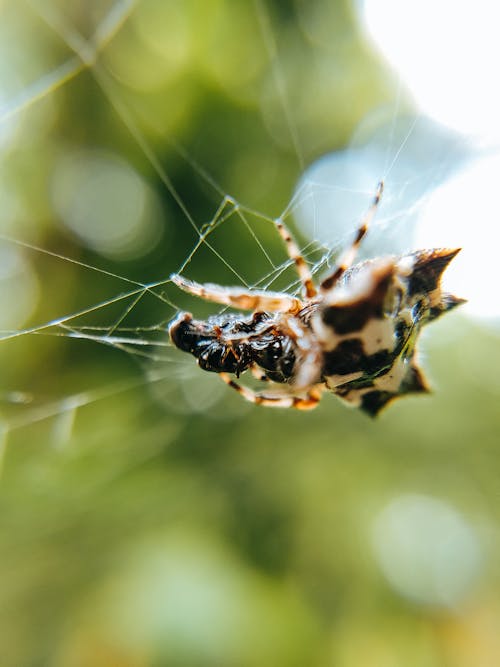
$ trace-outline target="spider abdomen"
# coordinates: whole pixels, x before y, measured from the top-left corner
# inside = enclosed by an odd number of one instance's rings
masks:
[[[354,267],[345,275],[343,283],[327,297],[313,319],[312,326],[323,348],[322,378],[328,388],[339,397],[373,415],[377,414],[386,403],[401,395],[428,391],[428,386],[415,361],[415,345],[423,325],[464,301],[441,292],[440,276],[457,251],[436,249],[416,252],[407,256],[364,262]]]

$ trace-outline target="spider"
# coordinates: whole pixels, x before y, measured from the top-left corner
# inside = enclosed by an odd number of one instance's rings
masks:
[[[170,339],[176,347],[193,355],[202,369],[218,373],[224,382],[251,403],[273,407],[307,409],[316,407],[324,390],[329,390],[345,402],[374,416],[392,400],[406,394],[430,391],[416,360],[415,345],[422,326],[465,301],[441,290],[441,274],[460,249],[437,249],[419,250],[403,256],[378,258],[354,264],[357,251],[380,202],[384,186],[382,181],[351,245],[342,253],[335,268],[317,287],[306,263],[288,229],[280,219],[275,221],[276,228],[296,269],[302,285],[303,298],[284,293],[196,283],[173,273],[171,279],[182,290],[207,300],[253,313],[247,316],[227,313],[209,317],[207,321],[195,320],[190,313],[182,312],[169,324]],[[257,379],[271,386],[269,391],[257,392],[234,381],[229,374],[239,375],[249,369]]]

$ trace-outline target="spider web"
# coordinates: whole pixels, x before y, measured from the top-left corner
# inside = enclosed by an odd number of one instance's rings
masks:
[[[0,336],[4,362],[15,358],[4,375],[2,409],[4,434],[47,420],[61,442],[70,432],[81,407],[146,387],[163,407],[182,412],[211,409],[227,390],[213,376],[199,372],[192,359],[173,350],[166,333],[167,324],[179,310],[189,309],[202,318],[218,308],[179,293],[168,276],[175,271],[199,281],[298,292],[300,285],[273,226],[277,216],[292,227],[315,277],[332,267],[339,249],[348,244],[381,178],[386,182],[386,196],[363,250],[367,255],[410,250],[415,217],[428,190],[440,183],[450,170],[452,137],[433,159],[415,165],[415,150],[427,121],[406,114],[401,85],[381,78],[379,92],[359,110],[344,100],[339,118],[327,118],[328,101],[311,99],[312,90],[324,94],[332,78],[323,71],[338,54],[321,44],[309,46],[308,74],[293,55],[297,15],[277,16],[262,2],[249,3],[241,14],[221,3],[210,3],[207,12],[218,16],[221,26],[211,36],[231,40],[230,27],[238,36],[243,27],[233,22],[252,20],[252,59],[258,52],[259,86],[264,92],[262,131],[273,137],[276,160],[269,168],[252,151],[243,115],[237,128],[243,154],[240,161],[230,156],[241,177],[229,183],[219,161],[226,159],[222,144],[218,155],[206,154],[212,121],[224,123],[224,111],[215,102],[209,118],[192,121],[202,138],[178,141],[168,127],[183,127],[176,117],[193,101],[193,89],[183,90],[182,70],[178,82],[180,111],[169,110],[165,131],[160,125],[162,114],[147,107],[169,103],[159,95],[137,93],[137,81],[123,81],[128,66],[133,75],[135,57],[160,61],[161,49],[167,49],[154,33],[152,45],[136,37],[160,3],[120,0],[110,3],[90,3],[83,11],[57,2],[6,3],[2,10],[10,30],[18,30],[20,47],[7,66],[18,68],[9,76],[0,111],[4,156],[1,163],[3,212],[1,244],[7,286],[21,285],[17,304],[21,326],[5,327]],[[138,251],[130,242],[121,256],[114,245],[91,247],[96,238],[81,227],[69,230],[57,222],[47,198],[53,170],[67,178],[68,162],[48,161],[49,181],[36,170],[36,152],[46,150],[44,134],[58,124],[74,123],[58,147],[86,132],[80,115],[68,119],[68,100],[83,94],[78,84],[89,86],[117,133],[117,144],[106,153],[122,151],[120,166],[131,163],[151,206],[150,213],[157,223]],[[226,69],[225,92],[233,108],[256,94],[251,85],[244,87],[224,60],[222,46],[201,44],[214,59],[206,67]],[[164,42],[176,39],[202,7],[189,2]],[[354,137],[340,159],[315,163],[315,159],[340,145],[349,135]],[[107,125],[89,143],[98,147],[89,165],[101,165]],[[311,13],[299,24],[320,39],[320,20]],[[23,307],[22,291],[32,291],[36,305]],[[145,257],[151,259],[155,275],[142,275]],[[9,190],[9,183],[24,183],[27,189],[19,195]],[[277,192],[265,192],[266,174],[275,181]],[[322,142],[312,127],[317,121],[325,128]],[[40,208],[22,210],[33,195]],[[85,374],[85,360],[92,358],[93,373]],[[44,37],[30,47],[30,35],[37,33]],[[197,19],[198,40],[207,39]],[[412,168],[404,156],[411,146]],[[128,40],[129,51],[120,48],[121,40]],[[331,124],[333,140],[326,135]],[[275,177],[282,168],[286,177]],[[309,90],[300,88],[308,80]]]

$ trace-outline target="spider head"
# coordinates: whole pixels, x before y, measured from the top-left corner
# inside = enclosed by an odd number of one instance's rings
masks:
[[[205,323],[194,321],[190,313],[182,312],[169,324],[168,330],[171,341],[175,346],[183,351],[193,354],[199,345],[201,340],[205,339],[209,333],[206,329],[204,332],[202,325]]]

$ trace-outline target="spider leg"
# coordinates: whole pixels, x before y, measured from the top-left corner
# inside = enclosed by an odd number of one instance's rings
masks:
[[[369,225],[375,214],[382,196],[384,185],[382,180],[378,184],[375,196],[358,229],[352,244],[340,257],[336,268],[333,273],[322,281],[320,287],[323,292],[331,289],[338,281],[342,276],[352,265],[362,240],[367,233]]]
[[[313,281],[311,273],[304,258],[301,253],[290,232],[282,220],[278,218],[274,222],[275,225],[285,245],[289,257],[294,261],[297,272],[302,283],[304,295],[308,298],[316,297],[317,291]]]
[[[282,408],[294,408],[304,410],[314,409],[320,401],[321,393],[319,386],[313,388],[308,391],[302,396],[296,396],[292,394],[279,396],[268,396],[254,391],[233,381],[229,375],[225,373],[219,373],[220,376],[225,383],[236,391],[246,400],[254,404]]]
[[[209,301],[245,310],[295,313],[301,310],[303,305],[299,299],[284,293],[260,290],[248,290],[238,287],[226,287],[214,284],[200,284],[184,278],[177,274],[172,274],[171,279],[179,288],[189,293]]]

